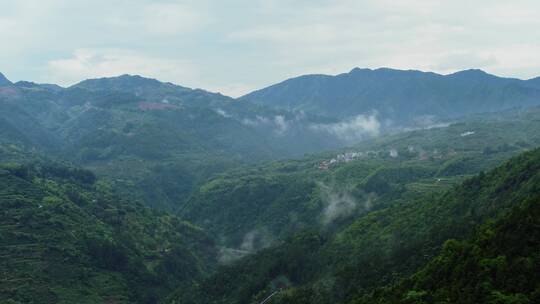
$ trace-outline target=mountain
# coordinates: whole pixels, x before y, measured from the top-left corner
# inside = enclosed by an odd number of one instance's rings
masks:
[[[195,103],[207,103],[219,101],[232,101],[232,98],[198,89],[195,90],[170,83],[164,83],[157,80],[143,77],[136,75],[126,75],[115,77],[92,79],[85,80],[69,88],[80,88],[92,91],[112,91],[128,93],[136,96],[141,99],[151,100],[155,102],[161,102],[177,104],[183,104],[184,102]]]
[[[458,183],[466,176],[494,167],[503,160],[540,144],[540,107],[529,110],[500,114],[493,117],[472,117],[461,122],[442,127],[404,132],[365,141],[358,145],[330,153],[315,154],[298,159],[242,166],[211,177],[197,188],[179,211],[182,217],[204,228],[218,240],[219,245],[237,250],[255,251],[304,229],[324,227],[328,229],[342,225],[352,218],[373,211],[418,194],[439,191]],[[367,209],[362,202],[369,202]]]
[[[540,192],[540,138],[540,107],[530,107],[537,91],[535,80],[502,79],[474,69],[444,76],[429,72],[384,70],[354,70],[344,76],[318,76],[302,94],[319,94],[318,87],[334,79],[366,79],[366,96],[389,95],[379,103],[405,111],[403,121],[391,111],[359,112],[349,107],[349,113],[324,112],[314,100],[312,109],[292,107],[285,109],[133,75],[86,80],[68,88],[22,81],[0,88],[0,303],[260,303],[272,296],[271,303],[339,304],[438,301],[459,297],[455,289],[470,281],[475,290],[464,290],[462,300],[477,299],[494,302],[527,303],[535,300],[536,233],[522,236],[537,225],[531,218]],[[508,111],[482,113],[491,102]],[[334,103],[349,106],[345,92]],[[416,109],[404,99],[423,101]],[[437,119],[427,112],[443,112]],[[469,106],[459,98],[466,95],[470,102]],[[350,94],[360,92],[343,86]],[[449,276],[435,272],[443,268]]]
[[[54,84],[40,84],[32,82],[26,81],[19,81],[14,84],[14,85],[21,88],[31,89],[35,89],[38,90],[43,89],[56,92],[62,91],[63,89],[62,87]]]
[[[299,110],[337,117],[346,117],[376,113],[381,122],[391,125],[409,125],[429,123],[432,119],[448,119],[475,113],[497,111],[517,107],[523,107],[540,104],[540,89],[536,80],[524,81],[516,79],[495,77],[480,70],[467,70],[448,75],[410,70],[399,70],[383,68],[373,70],[356,68],[347,73],[334,76],[322,75],[308,75],[290,79],[263,89],[247,94],[239,99],[261,104],[275,106],[290,110]]]
[[[266,105],[256,104],[244,99],[240,100],[198,89],[192,89],[139,76],[123,75],[121,76],[86,80],[68,88],[27,82],[18,82],[0,90],[0,123],[3,127],[0,143],[13,144],[26,151],[39,151],[87,168],[109,181],[133,199],[141,199],[151,206],[168,210],[176,210],[183,207],[194,193],[207,179],[227,170],[254,163],[294,157],[348,146],[393,130],[390,125],[400,125],[399,119],[407,119],[407,111],[415,107],[405,105],[404,114],[395,119],[383,119],[383,111],[376,115],[354,116],[358,112],[348,109],[349,116],[317,110],[315,114],[308,111],[277,109],[272,104]],[[509,92],[517,88],[528,94],[537,90],[531,86],[522,89],[520,80],[498,78],[477,70],[472,70],[445,76],[414,71],[399,71],[386,69],[372,70],[355,69],[351,73],[337,76],[302,76],[314,85],[302,91],[317,97],[327,83],[346,84],[340,92],[359,93],[363,88],[348,89],[362,79],[366,79],[365,93],[388,93],[387,105],[394,104],[392,98],[404,90],[415,93],[404,97],[412,97],[441,96],[448,99],[451,94],[441,94],[458,85],[473,92],[497,91],[503,83],[508,83]],[[425,126],[432,126],[439,121],[419,110],[414,113],[414,120]],[[492,95],[475,94],[486,106],[492,102]],[[337,95],[343,105],[347,107],[349,95]],[[414,90],[416,83],[424,84],[426,90]],[[485,83],[481,89],[471,87],[471,83]],[[444,85],[448,81],[455,83],[454,87]],[[313,108],[319,105],[313,100]],[[508,106],[519,105],[519,101]],[[430,111],[438,107],[429,106]],[[461,91],[451,91],[459,95]]]
[[[540,77],[536,77],[536,78],[531,79],[527,81],[528,84],[537,88],[540,88]]]
[[[375,289],[398,281],[416,272],[441,252],[441,248],[448,239],[463,239],[473,234],[476,228],[492,219],[511,218],[511,225],[507,225],[508,232],[497,228],[481,234],[482,247],[496,246],[508,253],[507,257],[466,247],[449,240],[444,247],[442,256],[427,266],[428,271],[414,277],[418,284],[405,283],[408,290],[402,303],[434,303],[435,301],[420,302],[419,299],[441,298],[450,303],[444,296],[460,297],[478,293],[484,290],[445,289],[446,293],[428,293],[442,286],[467,286],[468,282],[492,292],[495,298],[522,299],[524,304],[537,293],[538,276],[534,268],[537,262],[538,232],[522,237],[518,236],[535,229],[534,216],[525,211],[514,214],[512,210],[528,205],[536,213],[540,194],[540,150],[536,149],[521,155],[486,173],[481,173],[443,191],[427,192],[418,196],[408,196],[390,205],[357,217],[336,232],[312,229],[288,238],[271,247],[221,268],[209,278],[189,288],[189,293],[182,286],[170,299],[170,303],[258,303],[273,293],[272,303],[346,303],[370,294]],[[397,303],[391,300],[378,302],[367,301],[366,303]],[[523,267],[523,277],[515,276]],[[510,240],[508,244],[496,240]],[[483,254],[486,259],[477,261]],[[433,279],[422,280],[431,275]],[[492,280],[484,283],[480,279]]]
[[[66,159],[96,172],[99,176],[108,178],[128,195],[136,193],[133,198],[142,198],[152,206],[171,210],[177,208],[200,182],[213,174],[243,163],[284,158],[341,146],[347,142],[323,130],[311,128],[312,123],[322,127],[333,123],[315,116],[307,116],[245,102],[236,101],[232,98],[198,89],[195,90],[138,76],[123,75],[116,77],[87,80],[68,88],[24,82],[19,82],[0,93],[0,123],[6,126],[2,131],[4,135],[0,142],[16,144],[27,150],[35,149],[62,159]]]
[[[125,74],[117,77],[107,77],[95,79],[90,79],[82,81],[72,86],[91,90],[111,90],[128,92],[132,92],[136,90],[140,90],[159,89],[164,87],[168,87],[189,90],[183,87],[161,82],[155,79],[146,78],[138,75],[133,75]]]
[[[510,213],[497,221],[484,224],[472,238],[464,240],[450,240],[446,241],[439,255],[435,257],[425,266],[413,275],[392,286],[380,289],[369,295],[351,302],[352,304],[369,303],[478,303],[540,303],[540,276],[537,270],[540,266],[540,228],[540,204],[534,198],[517,204]]]
[[[32,165],[4,164],[0,165],[0,246],[2,282],[0,286],[0,303],[156,303],[178,285],[200,279],[211,271],[215,262],[216,251],[212,240],[199,228],[168,214],[151,211],[140,204],[123,199],[110,190],[110,184],[97,180],[94,174],[88,171],[49,161]]]
[[[12,84],[1,72],[0,75],[0,86],[8,86]]]

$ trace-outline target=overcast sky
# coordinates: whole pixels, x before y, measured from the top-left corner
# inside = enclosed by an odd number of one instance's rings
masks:
[[[311,73],[336,74],[349,71],[354,67],[416,69],[447,73],[462,69],[479,68],[498,75],[522,78],[540,77],[540,0],[455,0],[447,1],[425,0],[375,0],[371,1],[353,0],[198,0],[194,1],[98,0],[0,0],[0,71],[13,81],[24,80],[71,85],[83,79],[124,74],[138,74],[191,87],[202,88],[235,96],[299,75]]]

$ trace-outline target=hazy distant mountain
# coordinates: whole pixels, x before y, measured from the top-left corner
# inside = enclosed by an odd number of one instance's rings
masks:
[[[19,81],[15,83],[15,86],[22,88],[31,89],[44,89],[46,90],[58,92],[64,89],[60,86],[55,84],[42,84],[26,81]]]
[[[151,99],[158,102],[171,102],[182,103],[186,102],[195,103],[209,103],[217,101],[232,101],[233,99],[229,97],[199,89],[193,89],[170,83],[166,83],[153,79],[142,77],[138,75],[129,75],[125,74],[117,77],[102,78],[85,80],[71,87],[71,89],[80,88],[92,91],[115,91],[133,94],[141,99]]]
[[[114,77],[106,77],[94,79],[88,79],[80,82],[72,87],[77,87],[84,88],[90,90],[111,90],[126,91],[141,90],[151,88],[159,88],[169,86],[180,88],[182,87],[175,85],[160,82],[160,81],[153,79],[142,77],[138,75],[133,75],[125,74],[120,76]]]
[[[309,75],[297,77],[251,93],[240,98],[261,104],[276,106],[290,110],[300,110],[340,117],[344,117],[377,112],[380,119],[388,119],[395,123],[406,124],[432,117],[450,118],[474,113],[496,111],[516,107],[536,105],[540,104],[540,78],[524,81],[516,79],[496,77],[479,70],[467,70],[448,75],[410,70],[397,70],[385,68],[372,70],[356,68],[349,72],[335,76],[321,75]]]
[[[347,142],[320,128],[325,125],[319,118],[278,110],[248,102],[241,102],[226,96],[197,89],[192,89],[139,76],[124,75],[116,77],[87,80],[68,88],[22,81],[0,89],[0,143],[21,145],[28,149],[35,149],[52,153],[59,157],[96,171],[99,175],[113,178],[130,192],[144,191],[145,199],[155,206],[171,207],[187,197],[192,188],[200,181],[212,174],[242,163],[296,156],[341,146]]]
[[[499,78],[474,69],[445,76],[414,71],[357,70],[339,76],[305,76],[276,86],[284,97],[256,103],[133,75],[87,80],[68,88],[22,81],[13,84],[3,77],[0,87],[0,261],[0,302],[20,303],[76,303],[83,299],[89,303],[261,303],[271,298],[272,303],[351,304],[378,287],[397,282],[420,269],[444,247],[452,250],[453,259],[436,259],[437,265],[457,269],[448,285],[444,280],[448,272],[432,272],[427,285],[396,293],[403,303],[429,302],[431,295],[423,291],[436,281],[461,295],[463,279],[481,278],[473,288],[494,303],[536,303],[538,298],[537,245],[529,248],[515,239],[538,245],[538,236],[529,233],[534,227],[526,210],[507,221],[512,228],[527,220],[526,228],[495,235],[491,228],[481,233],[479,244],[510,244],[477,259],[475,246],[467,263],[448,263],[464,255],[443,244],[448,238],[461,238],[476,230],[480,223],[505,216],[510,208],[536,202],[540,194],[540,150],[531,151],[492,171],[483,173],[510,157],[540,144],[540,107],[493,113],[481,112],[538,103],[539,79],[521,80]],[[481,111],[441,128],[424,128],[390,135],[386,129],[418,121],[436,122],[433,117],[449,118]],[[351,148],[286,160],[270,161],[355,143]],[[507,282],[511,289],[490,285],[494,273]],[[143,208],[139,200],[150,206],[177,212],[180,217]],[[516,236],[498,243],[496,236]],[[472,271],[464,277],[460,272],[464,267]],[[447,293],[437,293],[443,302]],[[293,91],[295,98],[285,99]]]
[[[21,81],[14,85],[3,77],[5,85],[0,88],[0,124],[4,126],[0,143],[12,143],[41,151],[53,152],[58,156],[95,171],[98,175],[112,178],[130,193],[140,191],[147,201],[155,206],[172,207],[187,198],[196,185],[211,175],[248,162],[292,157],[353,144],[363,139],[384,133],[392,124],[400,126],[413,122],[434,123],[433,116],[447,118],[465,114],[540,103],[540,89],[536,87],[537,80],[524,81],[499,78],[477,70],[466,71],[446,76],[415,71],[399,71],[387,69],[371,70],[356,69],[347,74],[335,76],[316,75],[297,78],[251,94],[240,100],[198,89],[192,89],[139,76],[124,75],[115,77],[86,80],[68,88]],[[355,115],[378,112],[376,118]],[[264,96],[258,100],[252,96]]]
[[[535,87],[540,88],[540,77],[536,77],[536,78],[531,79],[527,81],[528,85],[534,86]]]
[[[12,84],[1,72],[0,75],[0,86],[7,86]]]

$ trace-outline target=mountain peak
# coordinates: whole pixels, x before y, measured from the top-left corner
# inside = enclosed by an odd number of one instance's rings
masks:
[[[349,74],[362,73],[384,73],[403,72],[407,72],[406,70],[402,70],[385,67],[377,68],[376,69],[364,68],[354,67],[349,73]]]
[[[498,77],[477,69],[466,70],[447,75],[443,75],[432,72],[413,70],[403,70],[388,68],[369,69],[355,68],[348,73],[325,77],[315,76],[297,77],[243,96],[242,99],[292,110],[302,110],[314,114],[345,118],[377,111],[379,119],[388,119],[394,122],[406,124],[414,122],[417,117],[428,116],[443,118],[449,118],[477,113],[506,110],[510,107],[540,105],[540,90],[530,90],[530,87],[539,88],[540,82],[534,79],[528,82],[517,79]],[[489,103],[482,101],[498,99]]]
[[[22,88],[38,88],[47,90],[55,92],[61,91],[63,89],[61,86],[54,84],[41,84],[29,81],[19,81],[13,84],[16,86]]]
[[[134,74],[136,75],[128,74],[122,74],[122,75],[114,77],[110,77],[107,79],[116,80],[134,81],[149,82],[156,82],[161,83],[161,82],[153,78],[144,77],[140,75]]]
[[[350,74],[366,72],[374,71],[372,69],[366,68],[362,68],[356,67],[352,69],[349,73]]]
[[[376,68],[377,69],[363,68],[355,67],[347,74],[372,74],[385,76],[386,75],[397,75],[420,74],[435,74],[431,72],[425,72],[417,70],[411,70],[413,69],[405,70],[386,67]]]
[[[131,94],[146,101],[159,102],[166,99],[170,102],[182,103],[186,100],[197,100],[207,102],[213,102],[217,100],[224,101],[228,101],[232,98],[199,89],[193,89],[168,82],[162,82],[152,78],[148,78],[138,75],[123,74],[119,76],[98,78],[94,79],[88,79],[80,82],[67,89],[80,89],[97,92],[100,91],[113,91]]]
[[[468,70],[464,70],[453,73],[448,75],[449,76],[457,76],[476,77],[480,77],[493,76],[484,71],[480,69],[466,69]]]
[[[0,75],[0,86],[5,86],[12,85],[12,82],[7,79],[1,72]]]
[[[111,89],[122,90],[131,90],[135,88],[148,87],[158,87],[165,84],[155,79],[147,78],[137,75],[124,74],[119,76],[113,77],[107,77],[91,79],[84,80],[73,86],[83,88],[90,90],[107,90]]]

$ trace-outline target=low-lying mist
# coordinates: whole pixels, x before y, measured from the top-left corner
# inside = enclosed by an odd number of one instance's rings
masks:
[[[320,190],[321,200],[325,206],[321,215],[321,223],[324,225],[328,225],[339,219],[345,218],[359,212],[367,212],[371,210],[373,206],[373,201],[375,198],[375,194],[362,194],[361,197],[357,197],[352,194],[352,189],[339,187],[335,185],[329,185],[319,181],[317,184]]]

